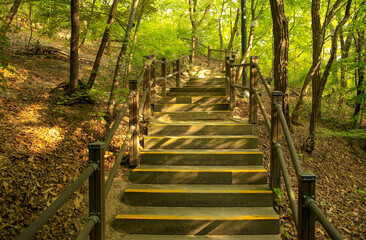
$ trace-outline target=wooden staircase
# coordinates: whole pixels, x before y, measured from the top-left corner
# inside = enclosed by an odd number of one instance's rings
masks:
[[[141,164],[133,170],[129,187],[125,191],[123,199],[125,205],[113,223],[116,229],[126,234],[124,239],[237,239],[271,240],[279,238],[279,218],[273,209],[273,194],[267,185],[267,172],[263,167],[262,154],[258,149],[257,137],[253,135],[253,126],[233,119],[225,95],[225,79],[216,73],[202,78],[192,77],[183,88],[171,88],[167,97],[161,98],[154,108],[154,120],[148,125],[148,133],[144,141],[144,148],[141,152]]]

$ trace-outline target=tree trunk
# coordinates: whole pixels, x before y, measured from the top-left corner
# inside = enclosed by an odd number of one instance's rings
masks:
[[[236,33],[238,30],[238,26],[240,15],[240,9],[238,9],[237,12],[235,20],[233,29],[232,29],[229,43],[228,48],[229,50],[233,49],[233,42],[235,38],[236,34]]]
[[[330,2],[328,2],[327,12],[322,26],[320,22],[320,0],[312,0],[312,20],[313,42],[313,61],[311,66],[306,77],[302,88],[300,94],[299,99],[294,109],[291,117],[291,121],[295,123],[297,122],[304,102],[304,98],[308,91],[312,79],[320,79],[321,75],[321,56],[326,30],[331,20],[335,14],[339,9],[340,4],[343,0],[337,0],[331,7],[329,6]]]
[[[137,43],[137,39],[139,28],[143,15],[145,9],[146,1],[147,0],[142,0],[141,4],[141,8],[140,13],[138,17],[137,22],[134,33],[133,39],[133,43],[135,44]]]
[[[364,101],[364,99],[362,99],[361,95],[363,95],[365,90],[364,83],[365,68],[365,64],[363,64],[366,60],[363,52],[365,41],[365,35],[363,30],[357,30],[357,32],[355,38],[355,42],[357,57],[356,59],[357,63],[357,68],[356,70],[357,72],[355,80],[357,90],[356,95],[356,104],[354,112],[352,119],[355,127],[357,124],[357,120],[358,120],[361,109],[361,107]]]
[[[126,66],[126,61],[127,49],[131,34],[132,29],[133,27],[136,11],[139,1],[140,0],[134,0],[131,9],[131,11],[128,24],[126,30],[121,49],[118,57],[116,66],[112,82],[112,86],[111,90],[107,107],[107,120],[110,121],[114,118],[116,108],[118,104],[115,98],[115,93],[119,90],[121,83],[122,78],[123,80],[122,73],[122,68]]]
[[[5,36],[10,27],[10,25],[13,20],[13,19],[17,12],[20,4],[21,4],[21,0],[15,0],[15,1],[4,21],[0,31],[0,37]]]
[[[223,45],[224,45],[223,41],[222,26],[222,18],[224,10],[225,4],[225,3],[223,0],[221,11],[219,17],[219,31],[220,47],[220,62],[221,64],[222,57]]]
[[[90,15],[89,13],[90,22],[87,22],[87,25],[85,29],[81,34],[82,35],[81,40],[81,44],[80,42],[79,48],[83,48],[82,47],[86,40],[86,36],[87,36],[89,30],[89,26],[91,26],[93,22],[92,19],[93,21],[92,17],[94,12],[95,4],[96,0],[93,0]],[[112,7],[113,9],[113,6]]]
[[[90,90],[92,88],[99,71],[99,69],[103,55],[105,49],[109,39],[110,33],[110,29],[114,18],[118,3],[118,0],[114,0],[111,8],[106,28],[105,29],[102,40],[99,47],[98,52],[93,65],[93,69],[92,70],[87,84],[87,88]]]
[[[191,23],[192,29],[192,34],[196,41],[198,40],[198,30],[201,25],[203,21],[206,17],[208,13],[211,8],[211,4],[208,5],[205,10],[200,20],[197,20],[196,16],[194,15],[196,14],[197,0],[189,0],[189,11]]]
[[[243,55],[241,60],[240,61],[241,64],[244,64],[249,56],[251,52],[253,47],[253,43],[255,28],[257,26],[257,22],[259,18],[262,14],[264,10],[267,0],[264,0],[260,11],[256,17],[255,14],[254,0],[252,0],[252,4],[251,11],[252,18],[250,26],[250,30],[248,42],[247,50]],[[235,79],[240,79],[242,75],[243,69],[243,67],[239,67],[236,73]]]
[[[306,147],[307,151],[311,152],[314,150],[316,138],[316,129],[320,107],[322,94],[324,90],[327,80],[330,74],[332,65],[336,57],[337,49],[337,42],[338,36],[343,26],[349,18],[352,0],[348,0],[344,16],[342,20],[338,24],[336,28],[332,37],[332,41],[330,57],[327,63],[326,67],[322,76],[316,74],[313,76],[312,83],[313,96],[312,97],[312,108],[311,117],[310,121],[309,134]],[[320,0],[313,0],[313,4],[317,4],[312,9],[312,15],[314,15],[316,19],[319,19],[319,26],[320,24]],[[314,28],[313,29],[313,37],[317,38],[316,37],[320,35],[320,33],[315,31],[319,30]],[[320,68],[318,70],[320,73]],[[314,25],[314,19],[313,22]]]
[[[78,81],[79,69],[78,50],[79,42],[79,0],[72,0],[71,3],[71,29],[70,50],[70,81],[69,85],[68,94],[70,96],[76,92],[77,85]]]
[[[289,107],[288,82],[288,55],[289,47],[288,22],[285,15],[284,8],[284,0],[270,0],[273,25],[274,47],[274,70],[273,68],[275,90],[279,90],[284,94],[283,97],[282,107],[287,121],[288,126],[290,127],[289,114]]]
[[[33,21],[32,23],[33,13],[32,2],[29,2],[29,23],[30,31],[30,35],[27,46],[25,47],[28,49],[29,49],[29,45],[30,46],[33,35],[33,25],[32,27]]]
[[[340,72],[341,70],[340,82],[341,90],[340,88],[339,105],[339,109],[341,109],[345,98],[345,93],[347,86],[347,65],[345,62],[349,55],[349,52],[352,41],[352,35],[350,34],[347,35],[346,40],[344,40],[343,32],[340,33],[341,54],[341,65]]]

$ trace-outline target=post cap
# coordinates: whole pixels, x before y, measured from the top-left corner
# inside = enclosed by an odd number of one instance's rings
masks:
[[[147,59],[150,59],[150,55],[144,55],[143,57]]]
[[[252,59],[259,59],[259,57],[257,56],[251,56]]]
[[[129,83],[137,83],[139,81],[135,79],[131,79],[130,81],[129,79]]]
[[[314,173],[306,171],[302,171],[304,172],[299,172],[298,175],[299,180],[307,182],[314,181],[316,181],[316,175]]]
[[[283,93],[280,91],[273,91],[272,94],[272,96],[283,96]]]
[[[88,149],[103,149],[105,145],[105,144],[106,143],[97,141],[89,144],[88,145]]]
[[[162,57],[162,61],[166,61],[166,57]]]

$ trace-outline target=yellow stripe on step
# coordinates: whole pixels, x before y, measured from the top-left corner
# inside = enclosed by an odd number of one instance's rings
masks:
[[[134,169],[133,172],[185,172],[189,173],[204,172],[220,172],[225,173],[229,172],[236,173],[259,173],[266,172],[268,171],[264,169],[252,170],[253,169],[238,170],[232,169],[234,170],[216,169],[201,170],[193,169],[189,169],[191,170],[185,169]]]
[[[158,220],[197,220],[210,221],[219,220],[217,221],[224,220],[278,220],[279,218],[278,216],[274,215],[256,215],[232,216],[228,217],[220,216],[189,216],[182,216],[160,215],[128,215],[120,214],[116,216],[117,221],[119,219],[137,219]]]
[[[215,193],[219,194],[224,193],[230,193],[237,194],[235,193],[246,194],[272,194],[272,191],[268,190],[182,190],[174,189],[176,190],[170,189],[126,189],[125,192],[128,193]]]
[[[143,138],[169,138],[173,139],[180,138],[188,138],[190,139],[195,138],[197,139],[208,138],[216,139],[221,138],[219,139],[225,138],[229,138],[246,139],[257,139],[257,137],[253,136],[244,136],[226,135],[222,135],[204,136],[195,136],[190,135],[188,136],[146,136]]]
[[[175,125],[191,127],[194,126],[226,126],[253,126],[250,124],[234,124],[218,123],[217,124],[215,123],[198,124],[194,123],[186,123],[188,124],[183,123],[169,124],[165,124],[161,123],[161,124],[150,123],[149,126],[175,126]]]
[[[139,153],[144,154],[264,154],[261,152],[146,152],[142,151]]]

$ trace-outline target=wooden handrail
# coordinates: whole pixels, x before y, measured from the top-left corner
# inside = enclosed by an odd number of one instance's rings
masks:
[[[311,240],[315,239],[315,215],[319,221],[330,236],[334,239],[344,239],[324,215],[314,201],[315,195],[315,184],[316,178],[314,174],[309,172],[303,172],[298,157],[282,108],[282,92],[276,91],[272,91],[256,61],[257,57],[251,57],[250,63],[245,65],[251,67],[250,82],[249,90],[251,95],[250,102],[250,120],[252,124],[257,124],[257,118],[256,105],[257,102],[264,117],[266,126],[271,136],[270,186],[273,191],[281,188],[281,171],[284,180],[291,208],[295,222],[298,234],[298,239],[303,240]],[[296,194],[293,189],[282,149],[279,142],[283,131],[292,160],[292,164],[298,177],[298,205],[296,202]],[[234,88],[245,89],[245,87],[239,85],[233,84],[233,76],[232,71],[237,67],[242,67],[244,64],[235,64],[231,61],[229,61],[230,57],[226,57],[225,61],[226,65],[226,93],[229,97],[231,103],[235,101],[235,94],[233,94]],[[272,111],[270,120],[266,113],[260,96],[258,92],[257,85],[260,80],[263,84],[266,91],[271,98],[271,103]],[[256,78],[259,74],[259,80]]]

